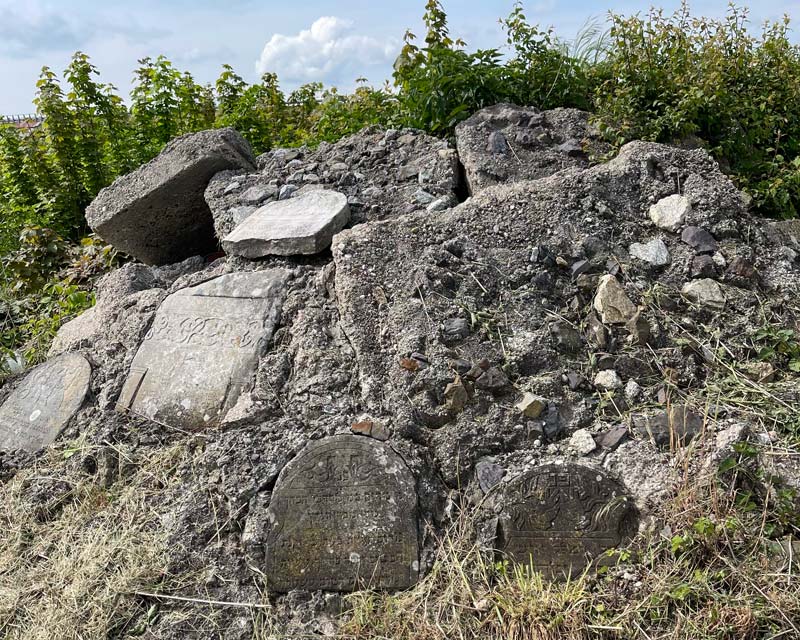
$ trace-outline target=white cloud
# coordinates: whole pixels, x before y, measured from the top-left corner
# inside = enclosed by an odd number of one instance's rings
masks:
[[[256,66],[257,73],[276,72],[281,81],[291,85],[314,81],[321,81],[331,84],[352,83],[358,76],[365,75],[370,67],[385,67],[393,62],[399,50],[399,45],[396,39],[381,40],[371,36],[355,34],[351,21],[332,16],[322,16],[315,21],[309,29],[302,30],[296,35],[274,34],[265,45]]]

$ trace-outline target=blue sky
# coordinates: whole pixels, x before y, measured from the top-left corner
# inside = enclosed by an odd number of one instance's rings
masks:
[[[361,0],[313,1],[237,0],[140,0],[136,2],[73,0],[0,0],[0,114],[29,112],[39,71],[44,64],[61,73],[75,49],[85,51],[101,71],[103,80],[115,84],[125,96],[129,92],[131,76],[139,58],[164,54],[180,68],[188,70],[201,82],[214,82],[223,63],[231,64],[247,81],[255,81],[264,70],[276,72],[286,90],[313,79],[350,89],[356,77],[364,76],[376,84],[391,76],[391,66],[407,28],[421,35],[424,0],[395,0],[387,2]],[[647,10],[651,3],[616,0],[601,3],[584,0],[530,0],[524,4],[529,21],[556,28],[558,36],[570,40],[590,16],[604,18],[608,10],[629,14]],[[497,18],[509,14],[513,0],[443,0],[453,34],[464,38],[470,46],[497,47],[504,42]],[[800,31],[800,3],[796,0],[761,0],[750,10],[753,26],[789,13]],[[696,0],[691,3],[693,14],[723,15],[728,2],[719,0]],[[679,0],[656,3],[670,12],[679,4]]]

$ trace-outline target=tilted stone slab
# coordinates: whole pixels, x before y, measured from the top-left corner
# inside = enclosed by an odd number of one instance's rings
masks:
[[[33,369],[10,395],[0,409],[0,449],[7,451],[19,449],[34,452],[49,445],[55,439],[84,402],[89,386],[91,375],[91,366],[84,357],[76,353],[68,353],[53,359]]]
[[[636,532],[638,524],[638,514],[632,499],[627,496],[622,485],[601,471],[577,464],[550,464],[537,467],[511,481],[504,492],[498,549],[508,558],[518,563],[529,564],[546,575],[554,578],[579,575],[591,561],[597,559],[607,550],[622,544]]]
[[[418,578],[419,564],[417,498],[414,478],[403,460],[387,444],[358,436],[338,435],[310,444],[282,470],[272,496],[269,511],[270,530],[267,535],[265,571],[270,589],[281,593],[294,589],[337,591],[350,591],[363,587],[378,589],[402,589],[414,584]]]
[[[315,254],[329,247],[333,237],[349,222],[350,212],[346,196],[331,190],[313,189],[288,199],[270,203],[259,209],[238,225],[222,242],[223,249],[230,254],[251,258],[276,255]]]
[[[227,274],[168,296],[158,309],[152,325],[135,356],[117,405],[119,412],[130,411],[170,426],[190,429],[218,425],[243,393],[251,389],[259,358],[272,336],[279,318],[288,274],[285,270],[274,269],[257,272]]]
[[[86,218],[90,227],[107,242],[147,264],[158,265],[178,262],[188,257],[213,252],[217,246],[212,216],[204,197],[204,191],[209,181],[217,172],[229,169],[254,169],[254,159],[248,143],[233,129],[225,128],[186,135],[172,140],[157,157],[134,171],[115,180],[113,184],[103,189],[87,209]]]

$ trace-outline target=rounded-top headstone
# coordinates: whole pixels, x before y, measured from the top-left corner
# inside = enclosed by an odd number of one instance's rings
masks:
[[[404,460],[387,445],[375,440],[352,435],[339,435],[311,443],[282,470],[273,493],[268,512],[270,528],[266,537],[266,574],[269,588],[280,593],[296,589],[334,591],[350,591],[363,587],[378,589],[401,589],[411,586],[418,579],[419,557],[416,484]]]
[[[638,511],[622,485],[599,470],[578,464],[549,464],[534,468],[511,481],[503,492],[499,531],[498,549],[507,558],[518,563],[529,564],[546,575],[555,578],[580,574],[589,563],[600,558],[604,552],[620,545],[634,535],[638,526]]]
[[[0,449],[7,451],[21,449],[34,452],[49,445],[59,434],[83,403],[88,390],[91,376],[91,366],[84,357],[76,353],[69,353],[57,357],[33,369],[10,395],[0,409]]]

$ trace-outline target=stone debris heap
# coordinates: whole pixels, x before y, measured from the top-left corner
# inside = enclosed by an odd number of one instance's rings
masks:
[[[261,601],[255,585],[263,577],[272,593],[407,588],[430,571],[438,536],[451,524],[458,504],[475,507],[477,541],[490,555],[534,565],[553,578],[581,571],[633,536],[669,495],[683,470],[672,463],[674,452],[692,442],[715,460],[756,427],[739,406],[705,394],[721,344],[733,349],[762,322],[766,304],[775,323],[797,324],[790,302],[800,289],[800,231],[796,223],[758,220],[741,194],[706,152],[643,142],[628,143],[612,158],[583,112],[498,105],[475,114],[456,129],[456,147],[416,131],[370,129],[318,149],[276,149],[254,160],[241,137],[229,128],[179,138],[158,157],[102,191],[86,213],[92,229],[136,259],[104,277],[97,285],[97,306],[61,327],[48,362],[0,388],[0,444],[4,469],[31,464],[36,450],[80,438],[113,458],[121,445],[153,451],[191,438],[191,457],[175,462],[179,488],[166,490],[152,506],[161,521],[173,570],[202,568],[205,581],[187,589],[187,595],[236,602]],[[290,631],[320,631],[327,599],[275,595],[275,611]],[[798,402],[800,390],[767,363],[755,362],[752,375],[784,403]],[[769,462],[788,485],[800,487],[800,465],[792,459]],[[104,482],[124,482],[122,460],[97,472]]]

